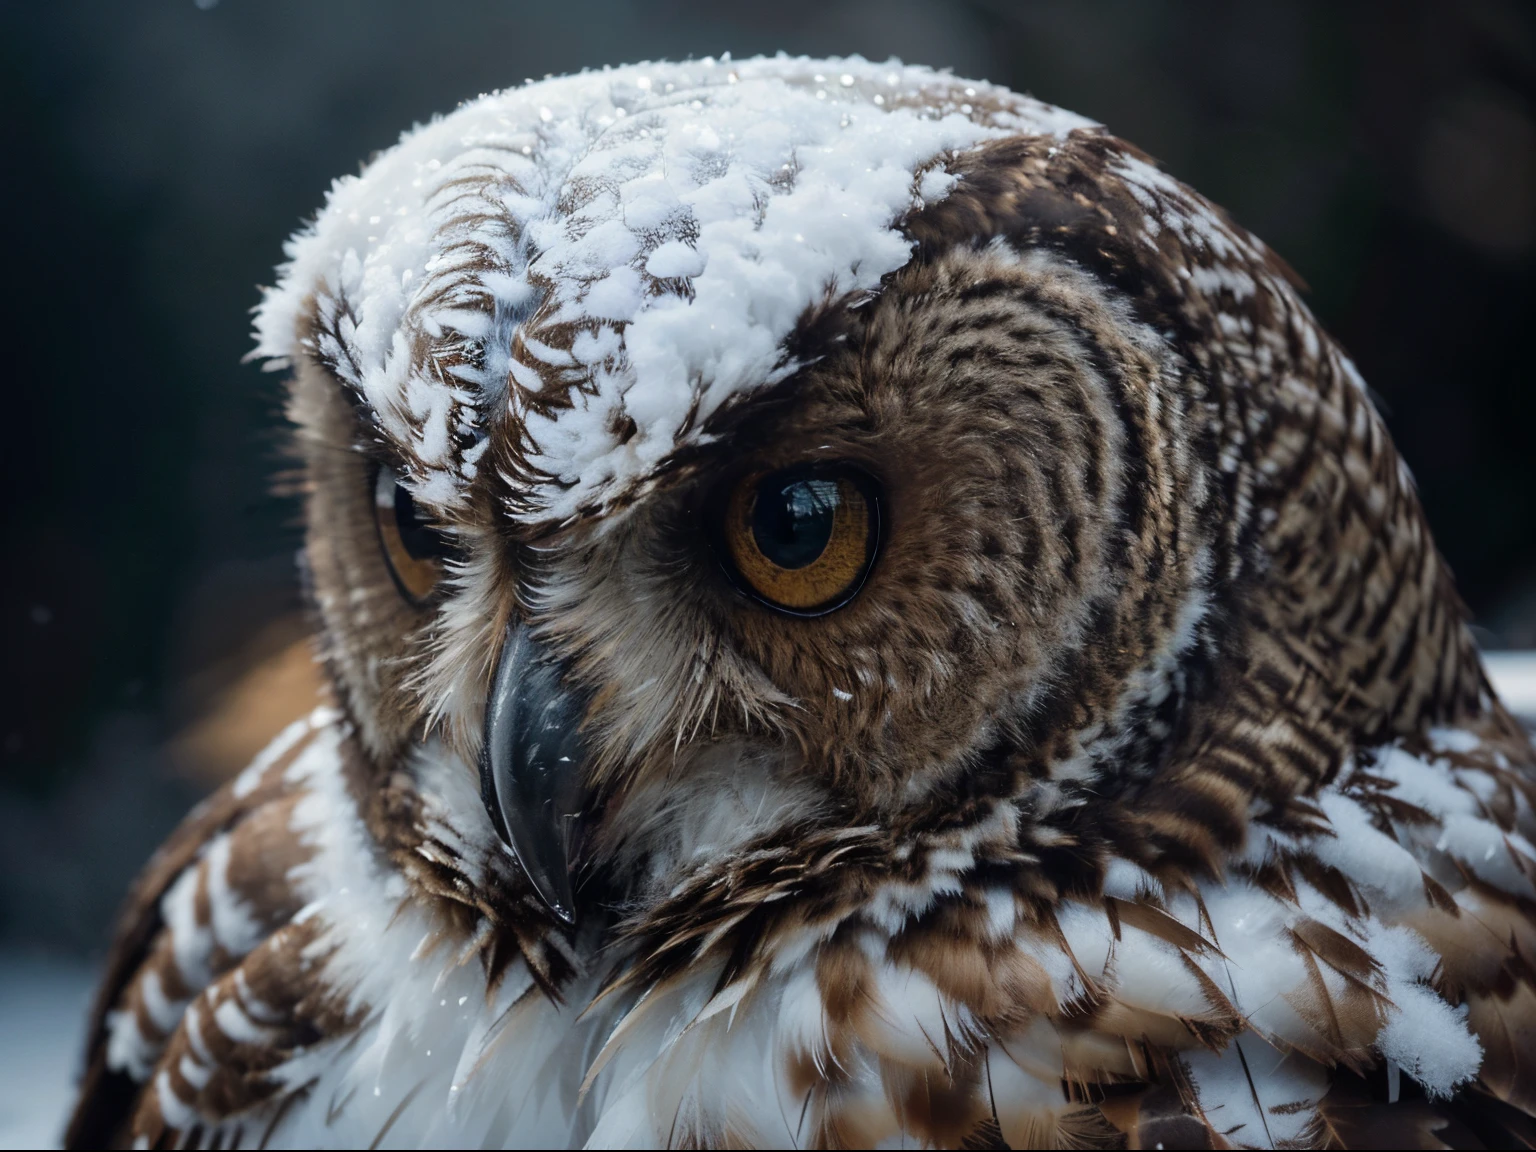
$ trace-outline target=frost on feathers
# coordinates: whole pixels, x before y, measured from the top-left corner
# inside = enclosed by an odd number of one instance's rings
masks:
[[[489,425],[512,404],[527,429],[526,462],[533,489],[515,511],[528,519],[557,520],[622,499],[729,400],[792,372],[782,344],[806,310],[828,295],[870,290],[912,255],[898,224],[912,210],[947,196],[956,180],[945,168],[954,154],[1007,134],[1067,134],[1092,122],[1004,90],[901,64],[777,58],[638,65],[555,79],[484,97],[408,135],[358,176],[337,181],[316,223],[290,241],[280,279],[257,310],[257,355],[280,365],[296,356],[304,339],[356,389],[394,440],[411,446],[408,479],[418,497],[446,509],[464,500]]]

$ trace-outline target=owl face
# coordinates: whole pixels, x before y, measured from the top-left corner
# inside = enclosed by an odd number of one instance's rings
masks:
[[[1128,713],[1166,687],[1160,680],[1126,688],[1128,670],[1173,652],[1181,617],[1202,594],[1202,532],[1170,505],[1150,535],[1164,568],[1150,595],[1127,536],[1126,504],[1145,475],[1126,461],[1126,410],[1167,368],[1156,339],[1080,272],[1050,257],[1023,258],[1003,244],[963,245],[897,275],[877,298],[827,301],[797,332],[805,368],[721,412],[666,477],[624,508],[554,528],[518,523],[493,491],[477,493],[459,509],[436,508],[411,494],[402,448],[377,435],[358,401],[319,364],[301,369],[294,412],[313,449],[309,554],[337,681],[362,717],[373,754],[391,763],[436,734],[482,770],[491,814],[554,907],[572,909],[569,867],[656,863],[671,822],[752,776],[774,826],[787,821],[861,825],[945,802],[974,773],[1052,773],[1052,765],[1086,755],[1080,733],[1129,735]],[[552,804],[574,820],[527,819]]]
[[[1431,618],[1455,665],[1388,658],[1382,613],[1412,620],[1441,592],[1423,533],[1392,536],[1413,554],[1379,561],[1426,574],[1380,595],[1325,557],[1367,547],[1395,517],[1417,526],[1417,505],[1349,367],[1295,299],[1284,268],[1255,240],[1096,126],[1022,97],[922,70],[781,59],[624,69],[492,96],[419,133],[337,188],[258,315],[259,352],[296,366],[292,411],[311,474],[308,558],[334,680],[374,763],[391,772],[446,755],[479,777],[488,820],[550,909],[573,916],[576,881],[667,891],[688,863],[816,831],[934,829],[987,797],[1026,823],[1097,829],[1111,804],[1147,863],[1208,860],[1239,845],[1252,803],[1276,804],[1336,768],[1352,739],[1477,704],[1478,678],[1455,619]],[[1350,501],[1363,476],[1389,494]],[[1195,751],[1211,771],[1197,780],[1184,769]]]

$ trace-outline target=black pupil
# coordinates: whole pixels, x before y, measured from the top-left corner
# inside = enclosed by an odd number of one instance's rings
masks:
[[[759,486],[751,516],[753,534],[758,548],[765,558],[783,569],[798,569],[811,564],[823,553],[831,537],[839,498],[838,486],[835,480],[802,478],[789,481],[770,477]]]
[[[397,483],[394,489],[394,508],[396,523],[403,547],[412,558],[419,560],[440,557],[444,550],[443,535],[423,520],[418,513],[413,497],[405,487]]]

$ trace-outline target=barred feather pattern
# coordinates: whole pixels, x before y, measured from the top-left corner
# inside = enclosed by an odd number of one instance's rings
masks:
[[[492,976],[490,914],[463,928],[406,870],[380,867],[347,782],[344,721],[319,713],[297,744],[247,776],[241,813],[169,882],[159,900],[163,923],[106,1020],[105,1072],[145,1083],[130,1131],[151,1144],[494,1145],[498,1144],[866,1146],[908,1137],[943,1146],[1123,1146],[1130,1142],[1298,1147],[1329,1143],[1341,1109],[1377,1108],[1384,1124],[1429,1108],[1423,1138],[1462,1122],[1445,1100],[1460,1090],[1529,1110],[1519,1038],[1530,993],[1531,787],[1503,756],[1455,729],[1419,752],[1386,747],[1317,794],[1311,828],[1288,833],[1264,828],[1223,874],[1174,891],[1103,844],[1025,834],[1006,806],[960,831],[922,841],[907,880],[890,874],[891,845],[871,829],[746,849],[619,932],[637,958],[603,980],[614,945],[567,944],[562,1000],[543,994],[533,967],[519,960]],[[440,862],[459,859],[486,818],[458,775],[438,782],[437,835],[417,847]],[[287,828],[266,850],[297,861],[286,884],[238,898],[240,840]],[[1065,899],[1041,891],[1048,858],[1076,848],[1093,857],[1103,877],[1099,896]],[[1372,1101],[1362,1086],[1371,1075],[1401,1078],[1396,1102]],[[460,881],[486,879],[466,863]]]
[[[71,1146],[423,1146],[1468,1147],[1534,1143],[1536,751],[1492,693],[1406,472],[1347,357],[1318,329],[1279,258],[1124,142],[1057,109],[923,70],[783,59],[622,70],[486,98],[413,137],[333,198],[262,314],[262,351],[294,363],[292,411],[309,477],[307,565],[334,701],[287,729],[241,778],[192,815],[136,885],[104,986]],[[477,790],[480,718],[503,627],[526,618],[590,692],[583,916],[567,930],[537,900],[491,825]],[[893,524],[865,589],[843,610],[814,620],[773,616],[731,592],[697,530],[697,508],[742,459],[774,467],[808,458],[861,460],[884,481]],[[873,195],[865,267],[823,264],[781,332],[785,279],[741,277],[737,304],[775,339],[742,384],[729,357],[686,381],[676,421],[640,371],[676,309],[724,307],[674,244],[728,259],[793,260],[777,228],[810,228],[800,177]],[[751,244],[704,229],[738,163],[715,112],[751,106],[739,84],[806,126],[802,149],[887,114],[911,166],[872,193],[859,166],[747,175]],[[371,468],[388,464],[457,543],[436,600],[413,606],[395,592],[372,524]],[[607,208],[651,196],[666,142],[593,128],[620,107],[649,133],[686,139],[688,189],[607,274],[647,286],[622,315],[589,245]],[[422,256],[424,277],[387,263],[401,250]]]

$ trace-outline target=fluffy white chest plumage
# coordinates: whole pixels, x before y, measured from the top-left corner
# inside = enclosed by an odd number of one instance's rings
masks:
[[[1305,1057],[1354,1031],[1392,1070],[1443,1096],[1478,1074],[1483,1049],[1432,984],[1444,959],[1418,934],[1437,912],[1426,893],[1426,873],[1463,877],[1455,900],[1467,917],[1488,924],[1499,897],[1530,897],[1531,845],[1478,812],[1500,787],[1499,773],[1453,766],[1477,741],[1458,731],[1437,736],[1446,758],[1427,760],[1387,749],[1365,785],[1352,772],[1318,797],[1325,821],[1312,839],[1255,838],[1247,863],[1310,852],[1369,897],[1373,909],[1352,916],[1304,883],[1289,906],[1238,874],[1174,895],[1126,860],[1111,863],[1104,902],[1067,903],[1054,933],[1015,918],[1011,893],[984,893],[991,964],[1037,974],[1043,1015],[1009,1036],[985,1035],[974,1017],[921,971],[891,963],[890,944],[904,920],[925,914],[990,847],[955,850],[925,888],[881,891],[818,931],[780,938],[756,975],[719,988],[722,964],[707,961],[660,984],[595,999],[615,959],[598,940],[564,945],[574,968],[557,1002],[519,962],[489,980],[482,936],[454,933],[377,849],[348,789],[340,747],[348,728],[329,708],[292,727],[231,789],[284,812],[309,857],[286,875],[298,911],[276,929],[231,871],[234,838],[260,816],[255,809],[211,841],[160,900],[171,966],[139,975],[146,993],[111,1019],[110,1064],[151,1080],[163,1123],[204,1143],[260,1142],[269,1147],[653,1147],[725,1135],[759,1146],[820,1144],[829,1130],[903,1140],[902,1101],[891,1098],[891,1073],[901,1065],[935,1078],[954,1077],[957,1039],[985,1064],[986,1076],[971,1086],[1010,1142],[1043,1136],[1075,1110],[1061,1090],[1076,1060],[1116,1067],[1131,1053],[1073,1052],[1072,1010],[1091,994],[1139,1023],[1130,1032],[1239,1014],[1251,1030],[1222,1049],[1185,1053],[1189,1084],[1208,1122],[1236,1144],[1288,1146],[1316,1127],[1328,1083],[1325,1065]],[[280,975],[347,1025],[335,1035],[293,1050],[281,1036],[285,1009],[266,1003],[245,971],[293,924],[314,928]],[[448,760],[420,774],[441,844],[487,837],[488,825],[463,763]],[[846,1036],[814,946],[851,929],[873,969],[864,1007]],[[230,1046],[270,1047],[244,1071],[263,1080],[259,1103],[223,1120],[207,1114],[209,1082],[226,1072]],[[1385,789],[1436,818],[1434,827],[1398,824],[1396,839],[1373,827],[1370,796]],[[849,1075],[834,1101],[796,1082],[798,1064],[840,1061]],[[174,1068],[165,1065],[168,1034],[189,1039]],[[218,980],[209,959],[221,951],[236,963]],[[730,830],[694,829],[701,840]]]

